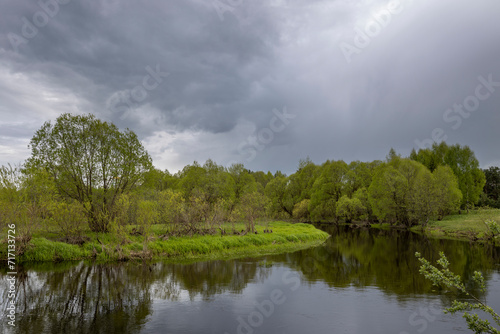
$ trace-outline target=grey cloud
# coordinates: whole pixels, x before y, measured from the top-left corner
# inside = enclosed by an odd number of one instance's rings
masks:
[[[27,130],[63,112],[91,112],[122,127],[129,127],[148,143],[158,132],[189,137],[154,147],[162,168],[168,168],[168,154],[178,157],[175,164],[185,163],[180,157],[208,156],[220,162],[241,158],[237,147],[252,133],[236,134],[234,130],[257,131],[268,128],[273,109],[286,107],[298,116],[247,164],[250,168],[293,171],[299,159],[308,155],[318,163],[327,159],[364,160],[383,159],[391,146],[407,155],[417,140],[427,139],[435,128],[443,128],[450,143],[470,144],[484,166],[499,160],[498,140],[500,88],[456,129],[443,120],[443,113],[455,103],[461,103],[478,85],[478,76],[491,75],[500,82],[500,27],[497,20],[500,4],[489,0],[467,1],[400,1],[405,9],[398,14],[348,63],[339,47],[342,42],[353,43],[356,27],[362,29],[377,11],[387,7],[388,1],[370,0],[359,3],[352,1],[240,1],[220,17],[210,1],[163,1],[123,2],[114,0],[88,1],[73,0],[59,8],[59,12],[27,43],[14,53],[8,39],[8,32],[21,35],[22,17],[31,20],[40,7],[36,2],[3,0],[0,24],[0,43],[2,63],[11,74],[2,78],[16,82],[0,82],[0,111],[3,116],[10,112],[20,123],[35,114]],[[168,73],[155,89],[144,89],[144,79],[155,66]],[[33,94],[34,87],[46,89],[59,99],[44,99]],[[25,139],[29,131],[10,131],[10,135]],[[28,85],[24,91],[14,77],[17,72]],[[147,92],[145,98],[133,98],[133,93]],[[212,140],[213,146],[201,141]],[[4,130],[9,124],[0,123]]]

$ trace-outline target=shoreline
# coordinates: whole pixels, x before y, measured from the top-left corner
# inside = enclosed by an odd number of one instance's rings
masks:
[[[456,214],[447,216],[440,221],[436,220],[431,220],[423,230],[421,226],[414,226],[410,228],[400,225],[391,225],[387,223],[370,223],[367,221],[357,221],[350,224],[338,223],[356,228],[369,228],[385,230],[392,230],[409,231],[437,239],[448,239],[482,243],[490,243],[494,245],[500,245],[500,236],[495,239],[490,237],[489,232],[484,222],[488,220],[493,220],[500,224],[500,209],[480,208],[466,213]],[[318,224],[337,224],[333,222],[321,222]]]
[[[296,251],[322,244],[330,235],[309,224],[297,223],[273,222],[266,226],[255,226],[259,234],[235,235],[200,235],[177,237],[172,237],[165,240],[157,235],[150,237],[146,245],[142,236],[134,236],[128,235],[126,243],[118,242],[111,234],[93,233],[88,233],[84,235],[90,239],[81,246],[53,240],[49,240],[43,237],[33,237],[24,253],[16,257],[16,263],[51,262],[94,260],[98,262],[108,262],[142,260],[147,260],[171,262],[191,262],[195,261],[252,257]],[[1,242],[0,261],[7,262],[7,245]],[[274,232],[268,233],[263,232],[266,228],[271,228]]]

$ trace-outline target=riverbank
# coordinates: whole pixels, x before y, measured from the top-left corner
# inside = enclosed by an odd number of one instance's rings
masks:
[[[430,221],[428,225],[423,232],[431,237],[486,242],[490,239],[489,234],[490,233],[484,221],[493,220],[500,224],[500,209],[481,209],[472,210],[468,213],[464,212],[460,214],[451,215],[446,217],[440,221]],[[418,226],[414,226],[411,231],[422,233],[422,228]],[[496,241],[499,243],[500,239]]]
[[[440,221],[434,220],[429,222],[425,229],[422,230],[422,226],[415,226],[411,228],[411,231],[429,236],[435,238],[474,241],[482,242],[491,241],[489,235],[489,231],[484,221],[493,220],[500,224],[500,209],[488,209],[480,208],[475,210],[471,210],[469,213],[463,212],[460,214],[449,215]],[[388,224],[372,224],[370,228],[378,228],[382,229],[395,227]],[[500,239],[495,242],[500,243]]]
[[[330,235],[308,224],[296,224],[281,222],[272,222],[264,226],[256,226],[257,234],[235,235],[201,235],[167,238],[163,235],[164,227],[160,225],[154,225],[150,236],[145,243],[144,236],[131,234],[121,235],[109,233],[97,233],[87,232],[84,237],[86,241],[81,245],[69,244],[47,236],[36,236],[32,238],[23,254],[16,257],[16,262],[69,261],[88,259],[105,262],[112,261],[123,261],[139,259],[146,259],[174,261],[187,261],[207,259],[222,259],[273,254],[298,250],[318,245],[324,242]],[[7,261],[7,243],[4,239],[0,245],[0,260]],[[264,229],[273,231],[271,233],[264,233]]]

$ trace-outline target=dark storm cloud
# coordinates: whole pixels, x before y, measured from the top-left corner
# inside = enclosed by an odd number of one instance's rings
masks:
[[[499,162],[498,106],[500,102],[500,87],[485,100],[455,129],[457,113],[453,122],[445,119],[446,110],[473,94],[482,77],[500,81],[500,27],[497,20],[500,4],[489,0],[467,1],[340,1],[218,1],[61,1],[12,1],[3,0],[0,23],[0,116],[0,147],[19,153],[2,155],[3,163],[24,158],[29,152],[12,149],[8,142],[25,142],[42,123],[64,112],[93,113],[122,127],[130,127],[143,139],[155,162],[161,168],[177,169],[188,163],[212,158],[221,163],[240,161],[253,169],[293,171],[299,158],[309,156],[318,163],[327,159],[364,160],[383,159],[392,146],[405,155],[439,128],[449,143],[469,144],[476,152],[482,166]],[[280,131],[273,131],[270,123],[284,107],[295,117]],[[348,55],[341,46],[348,44],[357,51]],[[359,46],[360,32],[369,43]]]
[[[221,22],[212,7],[199,3],[186,1],[169,3],[148,1],[143,3],[87,2],[75,0],[59,8],[58,14],[29,42],[18,47],[22,59],[16,63],[17,55],[13,57],[12,69],[25,72],[29,62],[29,71],[40,71],[55,82],[63,86],[74,86],[81,97],[94,102],[94,112],[101,113],[107,99],[117,92],[129,90],[143,83],[144,77],[148,75],[147,67],[170,73],[168,80],[164,80],[158,88],[148,92],[148,98],[143,100],[161,111],[162,117],[156,118],[160,126],[167,122],[181,129],[193,127],[216,132],[230,130],[243,112],[238,104],[248,102],[251,82],[257,80],[268,71],[266,67],[271,66],[273,45],[273,26],[263,18],[258,19],[260,28],[248,29],[238,24],[237,20],[231,19]],[[30,19],[40,8],[34,1],[31,6],[9,1],[7,17],[19,19],[4,23],[3,30],[19,31],[23,27],[24,17]],[[133,126],[123,116],[111,113],[108,117],[124,126]],[[75,76],[86,78],[93,86],[75,82]],[[132,109],[141,105],[142,97],[132,101]],[[188,110],[180,116],[174,112],[180,108]],[[119,114],[120,110],[110,110]]]

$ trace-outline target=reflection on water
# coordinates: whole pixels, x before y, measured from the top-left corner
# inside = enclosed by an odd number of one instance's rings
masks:
[[[463,324],[456,324],[457,318],[442,315],[440,309],[449,305],[450,300],[459,297],[452,292],[437,290],[418,273],[419,264],[414,255],[417,250],[427,258],[435,260],[439,251],[444,251],[451,263],[451,269],[464,277],[468,284],[475,269],[485,273],[490,295],[486,296],[494,308],[500,288],[499,275],[500,251],[498,247],[476,245],[465,242],[429,239],[409,232],[372,230],[325,225],[321,227],[333,236],[322,246],[297,252],[252,259],[202,262],[192,264],[138,263],[93,264],[87,263],[31,264],[19,269],[17,288],[17,316],[15,333],[268,333],[335,332],[358,333],[418,333],[429,327],[434,332],[445,332]],[[6,269],[2,269],[0,280],[2,310],[6,309],[7,295]],[[1,328],[8,327],[2,318]]]

